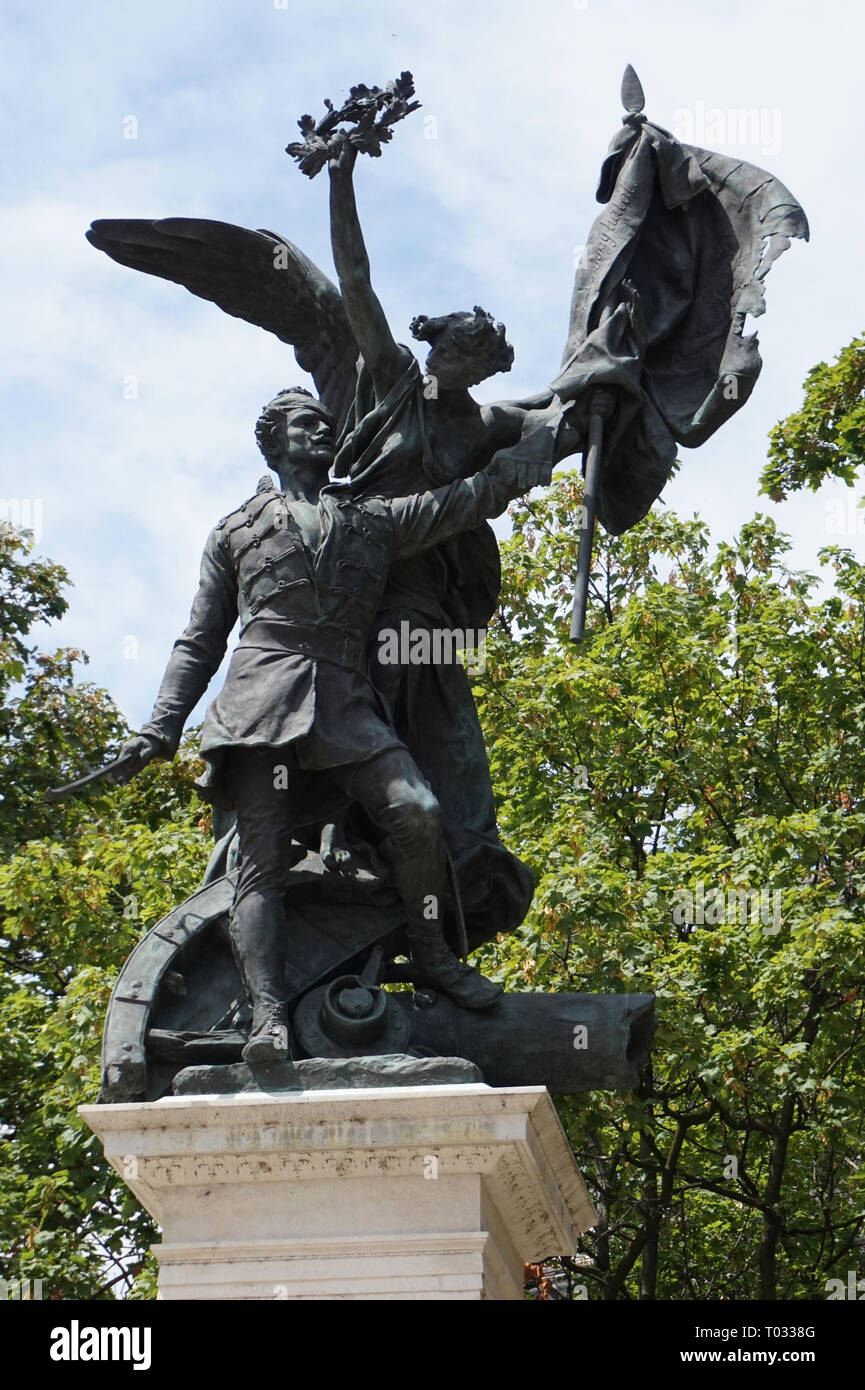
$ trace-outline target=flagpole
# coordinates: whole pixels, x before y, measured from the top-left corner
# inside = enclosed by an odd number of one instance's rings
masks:
[[[586,616],[597,500],[605,419],[608,413],[607,392],[597,391],[593,395],[590,411],[588,448],[585,457],[585,476],[582,517],[570,632],[569,637],[572,642],[583,641]]]

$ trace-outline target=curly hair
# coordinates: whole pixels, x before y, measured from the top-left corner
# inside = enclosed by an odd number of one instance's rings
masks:
[[[415,339],[428,342],[434,347],[438,338],[445,332],[450,336],[456,348],[468,358],[474,360],[483,375],[479,379],[510,370],[514,359],[514,348],[507,342],[505,326],[477,304],[472,311],[463,311],[432,318],[424,315],[415,316],[410,325],[410,330]]]

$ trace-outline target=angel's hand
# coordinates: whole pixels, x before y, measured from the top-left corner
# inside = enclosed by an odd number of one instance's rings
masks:
[[[546,486],[550,484],[553,464],[551,458],[540,456],[533,456],[524,452],[519,444],[507,449],[503,449],[496,452],[485,470],[486,475],[503,488],[507,494],[513,497],[519,496],[538,486]]]
[[[592,392],[590,409],[591,414],[600,416],[606,421],[612,417],[617,405],[617,396],[614,390],[604,387],[598,387]]]
[[[331,175],[335,172],[350,175],[352,171],[357,158],[357,148],[343,129],[337,129],[328,144],[329,152],[328,164]]]

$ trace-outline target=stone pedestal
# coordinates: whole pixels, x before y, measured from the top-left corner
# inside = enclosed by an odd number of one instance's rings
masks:
[[[160,1295],[166,1299],[396,1299],[521,1300],[523,1264],[575,1251],[577,1235],[592,1224],[596,1215],[545,1087],[491,1088],[482,1083],[219,1096],[176,1096],[155,1102],[82,1107],[82,1114],[103,1143],[107,1157],[163,1229],[163,1243],[154,1248],[160,1264]]]

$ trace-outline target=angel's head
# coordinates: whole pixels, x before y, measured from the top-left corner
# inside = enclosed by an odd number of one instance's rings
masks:
[[[303,387],[293,387],[282,391],[264,407],[255,427],[257,443],[269,466],[284,480],[284,474],[299,472],[321,476],[322,483],[327,476],[334,457],[334,424],[332,416],[320,401]]]
[[[500,372],[509,371],[513,362],[514,352],[505,335],[505,327],[478,305],[472,312],[464,311],[431,318],[422,315],[415,318],[410,325],[413,336],[432,345],[424,367],[427,375],[434,377],[442,390],[466,388]]]

